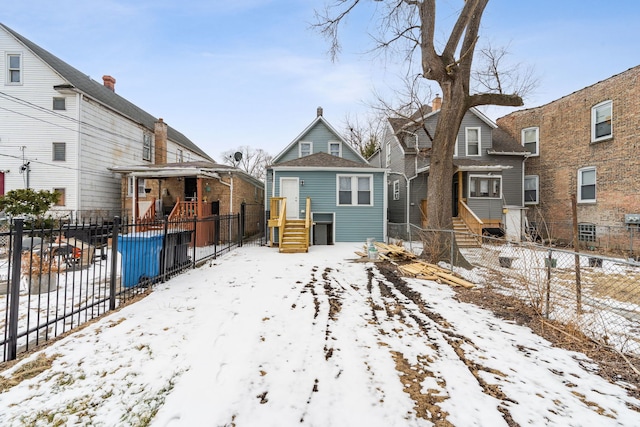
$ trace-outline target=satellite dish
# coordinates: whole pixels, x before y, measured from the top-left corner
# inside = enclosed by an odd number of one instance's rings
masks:
[[[242,153],[240,152],[235,152],[234,156],[233,157],[235,161],[239,162],[242,158]]]

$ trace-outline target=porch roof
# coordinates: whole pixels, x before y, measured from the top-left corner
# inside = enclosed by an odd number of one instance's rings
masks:
[[[499,172],[503,170],[512,169],[512,165],[501,164],[499,161],[482,159],[483,160],[477,160],[465,158],[466,159],[454,159],[453,162],[458,171],[485,172]],[[419,169],[418,173],[429,172],[430,166],[428,165]]]
[[[204,161],[195,161],[193,162],[170,163],[164,164],[151,164],[137,165],[117,166],[109,168],[110,171],[127,175],[131,174],[138,177],[155,178],[180,177],[185,176],[198,176],[219,178],[219,172],[242,172],[235,167]]]

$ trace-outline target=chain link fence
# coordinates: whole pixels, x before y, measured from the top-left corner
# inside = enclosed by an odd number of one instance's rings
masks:
[[[452,266],[451,258],[448,267],[468,280],[479,285],[486,290],[518,298],[534,308],[542,316],[576,329],[596,341],[625,353],[640,354],[640,263],[633,258],[611,257],[601,255],[594,251],[575,252],[564,248],[551,247],[532,242],[512,242],[484,236],[473,236],[480,242],[479,247],[460,248],[460,252],[474,267],[470,270]],[[423,236],[427,233],[453,236],[453,230],[423,230],[412,225],[402,224],[389,224],[388,231],[391,241],[402,240],[406,248],[420,255],[424,251]]]

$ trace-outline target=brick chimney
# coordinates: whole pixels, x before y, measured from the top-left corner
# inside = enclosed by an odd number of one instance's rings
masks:
[[[111,90],[111,91],[115,92],[115,87],[116,79],[113,77],[109,75],[103,75],[103,80],[104,86]]]
[[[162,118],[158,118],[158,119],[155,123],[154,129],[155,149],[155,156],[154,160],[155,164],[167,164],[167,125]]]
[[[438,93],[434,99],[433,98],[432,105],[432,110],[433,112],[437,111],[441,109],[442,102],[442,98],[441,98]]]
[[[319,117],[323,116],[323,109],[322,107],[318,107],[317,110],[317,117]]]

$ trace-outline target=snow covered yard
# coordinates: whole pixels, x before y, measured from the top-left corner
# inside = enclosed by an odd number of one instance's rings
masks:
[[[505,321],[474,305],[459,302],[450,287],[422,280],[398,280],[372,263],[353,262],[359,244],[340,244],[332,246],[311,246],[309,254],[281,254],[272,248],[244,247],[156,287],[147,298],[121,309],[33,354],[0,374],[0,425],[203,426],[427,426],[432,425],[479,426],[521,425],[534,426],[629,426],[639,424],[640,401],[628,396],[622,384],[611,384],[595,373],[596,366],[582,354],[559,349],[524,327]],[[20,372],[42,365],[39,375],[20,381]]]

